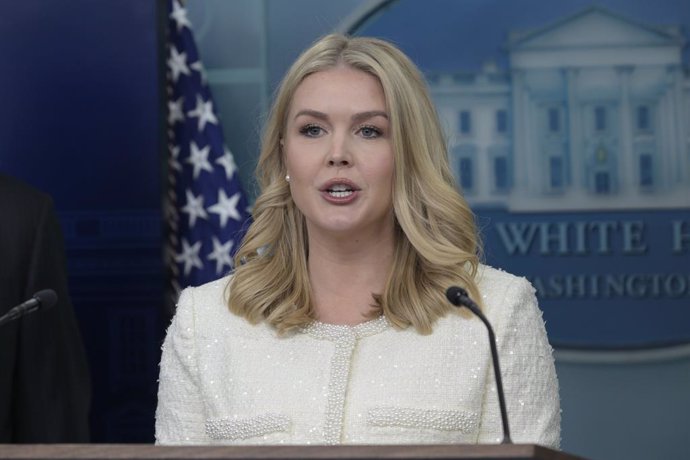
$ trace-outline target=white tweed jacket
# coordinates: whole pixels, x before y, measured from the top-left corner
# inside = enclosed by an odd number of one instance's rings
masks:
[[[223,298],[227,277],[201,287],[184,289],[163,346],[156,417],[156,442],[160,444],[350,444],[499,443],[503,436],[487,333],[479,318],[453,313],[439,320],[430,335],[420,335],[412,329],[397,330],[383,317],[353,327],[316,323],[287,336],[280,336],[267,324],[252,325],[229,311]],[[495,329],[513,442],[560,447],[560,415],[558,387],[553,358],[533,289],[526,280],[483,265],[477,275],[485,313]]]

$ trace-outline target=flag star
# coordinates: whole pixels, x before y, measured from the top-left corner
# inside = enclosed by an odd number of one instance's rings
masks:
[[[173,126],[176,121],[180,121],[184,122],[184,115],[182,105],[185,98],[181,97],[176,101],[168,101],[168,124]]]
[[[200,75],[202,83],[205,85],[207,84],[207,78],[205,70],[201,61],[197,61],[191,64],[190,63],[190,68],[198,72]]]
[[[238,203],[241,196],[240,192],[236,193],[229,199],[221,187],[218,194],[218,202],[214,205],[208,208],[209,212],[218,214],[220,219],[222,229],[226,226],[228,218],[231,217],[237,221],[241,221],[241,217],[237,209]]]
[[[170,146],[170,151],[171,155],[169,159],[169,164],[171,168],[181,172],[182,168],[182,167],[179,162],[179,154],[181,149],[180,146],[176,145],[171,147]]]
[[[226,146],[224,149],[224,154],[214,162],[220,165],[225,169],[226,177],[229,181],[233,176],[237,168],[234,159],[234,157],[230,151]]]
[[[179,31],[185,26],[191,29],[191,24],[187,16],[187,12],[177,1],[173,1],[172,7],[174,8],[169,17],[176,22],[177,30]]]
[[[168,66],[172,74],[173,81],[177,82],[180,74],[190,75],[191,73],[186,61],[186,52],[178,53],[177,49],[173,45],[170,50],[170,56],[168,60]]]
[[[212,101],[204,102],[202,98],[197,94],[197,101],[195,109],[187,113],[189,117],[198,117],[198,129],[200,132],[204,129],[206,122],[210,123],[217,124],[218,120],[213,112],[213,105]]]
[[[214,235],[212,238],[213,250],[207,257],[208,260],[216,260],[216,273],[217,275],[221,274],[222,268],[226,265],[232,269],[233,267],[233,260],[230,253],[234,244],[234,240],[228,240],[225,244],[221,244],[217,238]]]
[[[203,264],[199,256],[199,252],[201,248],[201,241],[197,241],[194,245],[190,246],[186,238],[182,238],[182,245],[183,247],[181,252],[175,256],[175,261],[179,263],[184,263],[184,274],[188,275],[193,267],[199,268],[199,269],[203,268]]]
[[[203,204],[204,199],[203,194],[195,197],[191,191],[192,190],[186,189],[186,199],[187,201],[184,207],[181,208],[181,211],[189,215],[189,227],[193,228],[196,222],[196,219],[199,218],[208,219],[208,215],[205,210]]]
[[[193,166],[193,175],[194,179],[197,179],[201,171],[204,170],[212,173],[213,169],[212,165],[208,162],[208,156],[210,152],[210,146],[207,146],[202,149],[199,149],[195,142],[192,141],[190,145],[191,152],[189,157],[185,161]]]

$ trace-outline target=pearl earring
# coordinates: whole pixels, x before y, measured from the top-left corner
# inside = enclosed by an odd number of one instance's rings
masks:
[[[285,176],[285,180],[288,182],[290,182],[290,176],[289,174]]]

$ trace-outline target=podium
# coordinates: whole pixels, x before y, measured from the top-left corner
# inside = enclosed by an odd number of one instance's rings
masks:
[[[9,445],[0,445],[0,459],[92,459],[96,460],[117,459],[192,459],[196,460],[227,459],[285,459],[289,460],[306,459],[314,460],[327,459],[389,459],[428,460],[442,459],[447,460],[479,459],[484,460],[585,460],[584,458],[553,450],[542,446],[530,444],[486,445],[369,445],[329,446],[164,446],[121,444],[57,444]]]

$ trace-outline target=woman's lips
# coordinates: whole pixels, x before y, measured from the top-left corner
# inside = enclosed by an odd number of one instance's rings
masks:
[[[328,181],[320,190],[323,197],[329,202],[337,204],[347,204],[355,200],[360,189],[351,181],[343,179],[336,179]]]

